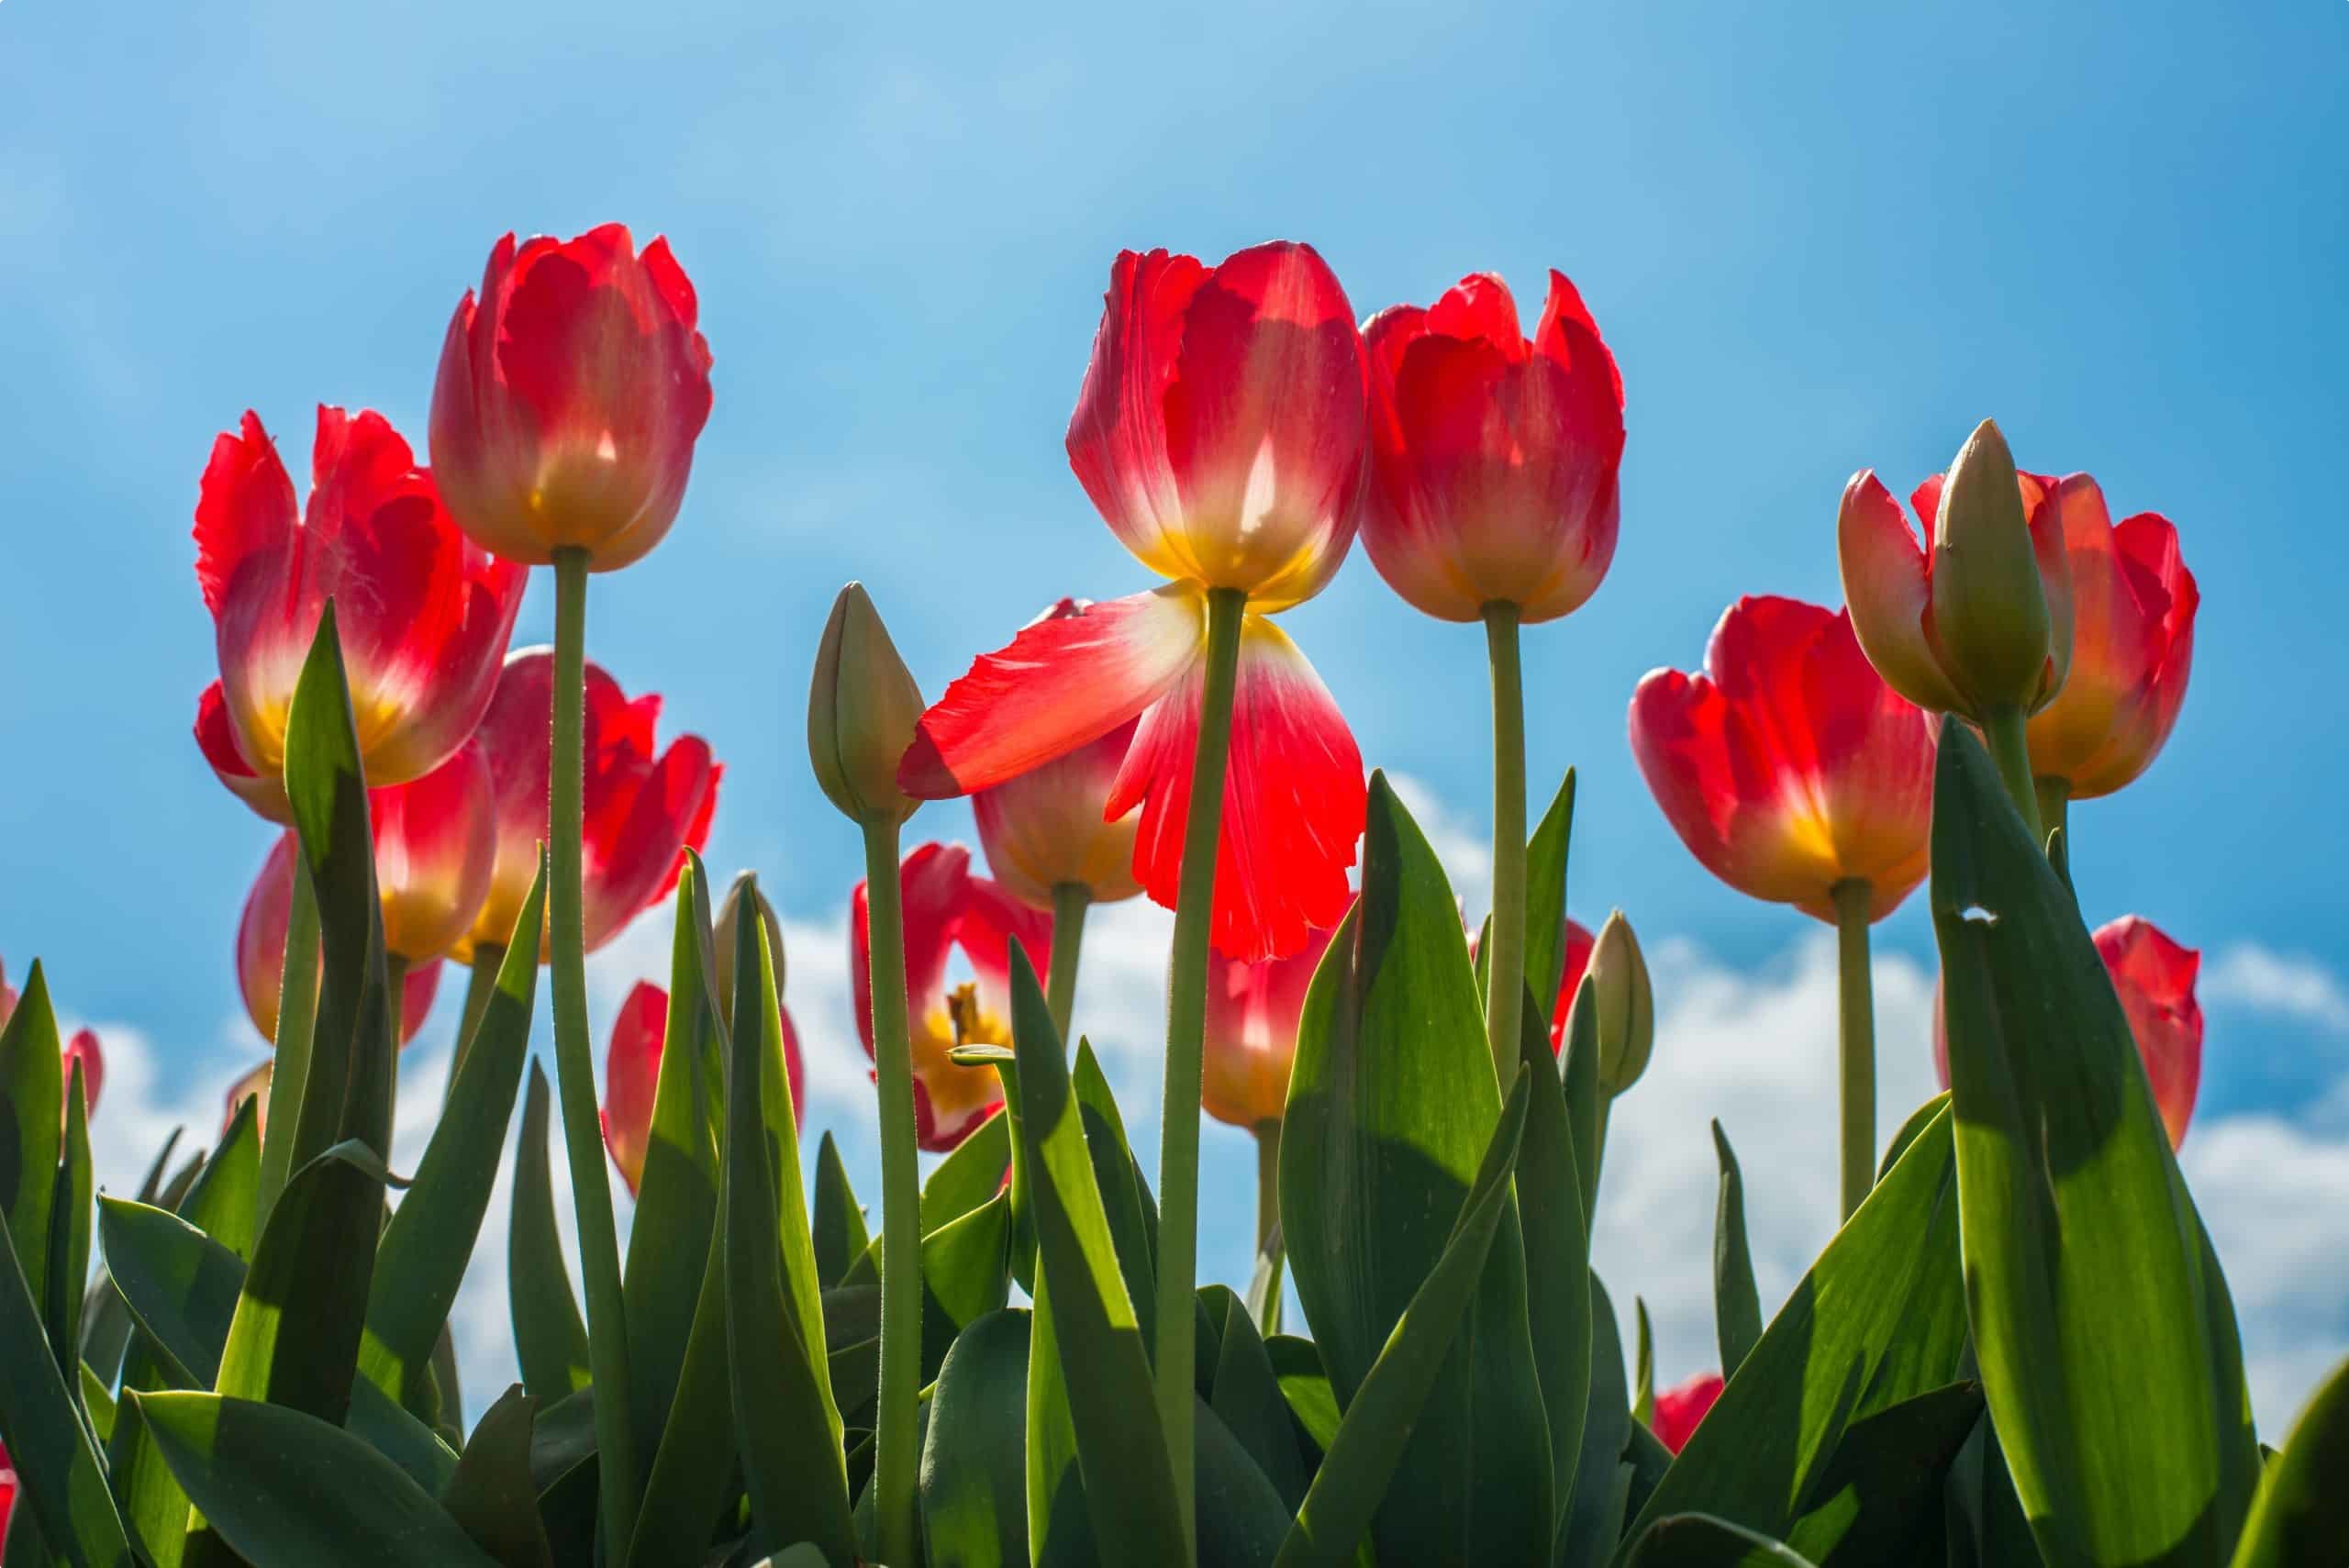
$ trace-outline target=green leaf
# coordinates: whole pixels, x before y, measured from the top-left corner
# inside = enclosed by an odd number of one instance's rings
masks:
[[[1010,1159],[1011,1133],[1008,1115],[998,1112],[984,1121],[936,1166],[923,1187],[920,1201],[921,1222],[927,1233],[991,1200],[1002,1187]]]
[[[586,1332],[562,1252],[551,1183],[549,1151],[550,1092],[542,1066],[532,1062],[519,1136],[508,1242],[509,1302],[518,1359],[526,1389],[545,1404],[586,1388],[589,1379]]]
[[[10,1238],[0,1271],[0,1345],[11,1348],[0,1357],[0,1429],[6,1432],[21,1495],[17,1507],[30,1510],[51,1553],[80,1568],[134,1568],[133,1551],[92,1433],[86,1426],[54,1357],[30,1348],[42,1344],[44,1329],[39,1308]]]
[[[324,1421],[288,1407],[199,1393],[158,1393],[136,1396],[137,1407],[176,1477],[220,1538],[254,1568],[498,1568],[417,1482],[360,1440]]]
[[[1087,1040],[1079,1039],[1071,1076],[1097,1184],[1100,1191],[1119,1268],[1145,1343],[1153,1343],[1156,1299],[1155,1218],[1110,1087]]]
[[[1854,1420],[1955,1381],[1966,1340],[1966,1307],[1957,1265],[1957,1201],[1949,1119],[1935,1120],[1839,1231],[1769,1325],[1627,1532],[1636,1540],[1651,1524],[1674,1514],[1701,1512],[1783,1540]]]
[[[1023,948],[1012,947],[1012,1014],[1018,1069],[1007,1089],[1019,1097],[1023,1163],[1030,1173],[1040,1260],[1031,1358],[1044,1354],[1043,1335],[1066,1366],[1064,1385],[1077,1440],[1086,1505],[1096,1537],[1134,1568],[1183,1562],[1186,1531],[1153,1397],[1150,1366],[1134,1306],[1120,1271],[1078,1103],[1042,992]]]
[[[639,1514],[628,1562],[647,1568],[689,1561],[710,1539],[713,1523],[732,1487],[736,1449],[727,1338],[724,1247],[714,1243],[706,1247],[699,1301]]]
[[[35,959],[17,1005],[0,1031],[0,1210],[39,1320],[46,1322],[51,1249],[50,1237],[59,1171],[62,1102],[61,1049],[43,965]]]
[[[829,1130],[821,1135],[817,1160],[812,1231],[819,1280],[827,1290],[841,1284],[855,1261],[870,1247],[872,1240],[863,1213],[857,1202],[832,1134]]]
[[[1010,1279],[1008,1267],[1012,1227],[1008,1192],[980,1208],[953,1220],[924,1238],[920,1253],[923,1280],[922,1380],[926,1384],[937,1377],[951,1346],[970,1324],[1006,1307]]]
[[[1547,1022],[1563,981],[1565,954],[1567,866],[1576,786],[1575,771],[1569,767],[1530,840],[1526,866],[1526,978],[1537,1004],[1531,1017],[1542,1024],[1546,1048]]]
[[[1982,1383],[2017,1491],[2050,1568],[2214,1562],[2237,1535],[2259,1476],[2232,1311],[2146,1081],[2126,1018],[2070,895],[2009,805],[1987,754],[1963,725],[1945,726],[1936,767],[1931,899],[1943,962],[1965,1259]]]
[[[264,1400],[340,1424],[350,1407],[385,1185],[368,1145],[356,1141],[336,1145],[295,1172],[273,1208],[241,1284],[213,1388],[228,1397]]]
[[[440,1499],[443,1509],[484,1552],[505,1568],[554,1568],[551,1550],[540,1517],[530,1467],[535,1403],[517,1384],[490,1407],[477,1425]],[[526,922],[517,929],[526,931],[538,928]]]
[[[1978,1384],[1953,1384],[1902,1402],[1854,1423],[1809,1489],[1803,1514],[1785,1535],[1786,1544],[1825,1568],[1874,1568],[1879,1564],[1943,1560],[1944,1529],[1939,1502],[1952,1462],[1980,1420],[1983,1406]]]
[[[1562,1531],[1570,1511],[1591,1381],[1592,1334],[1587,1240],[1572,1122],[1542,1008],[1529,996],[1522,1019],[1520,1062],[1531,1084],[1527,1129],[1516,1172],[1516,1190],[1525,1244],[1525,1278],[1531,1342],[1550,1440],[1554,1538]],[[1571,812],[1572,773],[1561,791],[1563,809]],[[1564,829],[1559,828],[1557,853],[1564,857]]]
[[[507,949],[495,983],[413,1181],[381,1237],[359,1365],[363,1376],[429,1420],[440,1405],[429,1390],[429,1366],[469,1262],[489,1202],[524,1066],[539,977],[538,952],[526,939]],[[516,929],[525,933],[540,929],[547,875],[544,854]]]
[[[1291,1272],[1343,1408],[1442,1255],[1501,1106],[1456,906],[1435,855],[1383,775],[1374,774],[1369,794],[1361,895],[1315,973],[1301,1018],[1280,1151],[1280,1204]],[[1524,1247],[1514,1200],[1499,1220],[1475,1307],[1449,1343],[1447,1366],[1411,1432],[1401,1472],[1409,1480],[1376,1519],[1377,1554],[1399,1561],[1540,1562],[1553,1545],[1553,1467],[1529,1320]]]
[[[1265,1352],[1274,1368],[1300,1440],[1310,1448],[1308,1456],[1317,1468],[1341,1419],[1334,1394],[1316,1347],[1308,1340],[1288,1335],[1273,1335],[1264,1340]]]
[[[813,1541],[836,1561],[848,1562],[854,1552],[852,1505],[841,1451],[842,1426],[825,1373],[825,1340],[811,1240],[807,1231],[770,953],[762,920],[745,919],[738,923],[737,980],[722,1196],[729,1358],[733,1382],[733,1412],[752,1510],[751,1549],[772,1551],[800,1540]]]
[[[1634,1296],[1636,1333],[1631,1414],[1635,1421],[1644,1427],[1652,1428],[1654,1421],[1653,1353],[1651,1320],[1642,1297]]]
[[[1565,1043],[1558,1062],[1578,1174],[1586,1231],[1596,1231],[1596,1218],[1609,1099],[1598,1075],[1599,1047],[1594,984],[1586,973],[1571,1006]]]
[[[1224,1426],[1264,1474],[1291,1515],[1302,1502],[1311,1477],[1298,1447],[1287,1401],[1246,1304],[1233,1297],[1225,1311],[1221,1324],[1208,1403]]]
[[[1006,1309],[988,1314],[969,1325],[952,1344],[936,1381],[919,1478],[919,1507],[930,1568],[997,1568],[1029,1562],[1023,1445],[1006,1438],[1021,1430],[1026,1410],[1030,1313]]]
[[[1948,1568],[2007,1568],[2019,1564],[2037,1568],[2042,1561],[1987,1414],[1977,1419],[1975,1428],[1954,1459],[1944,1479],[1943,1507]]]
[[[598,1509],[595,1419],[592,1390],[583,1389],[540,1409],[531,1433],[530,1473],[539,1496],[539,1508],[559,1563],[582,1563],[593,1561]],[[727,1452],[731,1455],[730,1425],[726,1430]],[[734,1485],[729,1462],[726,1485]]]
[[[2232,1559],[2232,1568],[2311,1568],[2339,1561],[2344,1541],[2349,1543],[2349,1488],[2342,1484],[2349,1473],[2349,1362],[2334,1369],[2299,1417],[2276,1462],[2267,1469]]]
[[[1910,1114],[1889,1143],[1876,1173],[1876,1179],[1880,1181],[1949,1103],[1948,1093],[1943,1092],[1930,1098]]]
[[[1397,1477],[1416,1429],[1451,1361],[1450,1349],[1479,1292],[1488,1256],[1508,1208],[1508,1190],[1526,1122],[1531,1084],[1522,1069],[1436,1264],[1395,1326],[1349,1403],[1276,1561],[1280,1568],[1335,1567],[1351,1562]],[[1431,1500],[1405,1470],[1399,1501],[1426,1507]],[[1535,1562],[1547,1559],[1550,1542],[1544,1538]]]
[[[66,1120],[62,1146],[62,1162],[52,1193],[46,1318],[50,1344],[63,1372],[78,1393],[82,1305],[89,1276],[94,1184],[86,1116],[86,1093],[80,1061],[75,1061],[65,1100]]]
[[[1555,1561],[1571,1568],[1604,1562],[1615,1548],[1627,1510],[1630,1468],[1622,1462],[1631,1429],[1622,1349],[1617,1318],[1609,1297],[1597,1273],[1589,1274],[1591,1334],[1590,1390],[1575,1471],[1576,1479]]]
[[[1629,1554],[1628,1568],[1813,1568],[1807,1559],[1781,1543],[1722,1519],[1691,1512],[1658,1519],[1641,1534]]]
[[[1210,1568],[1269,1568],[1292,1527],[1294,1511],[1217,1411],[1203,1398],[1195,1396],[1194,1433],[1197,1561]]]
[[[1763,1322],[1747,1235],[1742,1170],[1718,1118],[1710,1124],[1720,1171],[1713,1267],[1718,1347],[1723,1378],[1731,1376],[1761,1337]]]

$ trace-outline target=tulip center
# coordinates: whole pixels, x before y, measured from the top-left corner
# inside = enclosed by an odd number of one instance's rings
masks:
[[[956,1045],[1009,1045],[1012,1040],[1006,1021],[985,1011],[974,983],[965,982],[953,989],[947,996],[947,1012]]]

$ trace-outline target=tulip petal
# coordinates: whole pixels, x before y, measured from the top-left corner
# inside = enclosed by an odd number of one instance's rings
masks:
[[[1168,691],[1198,659],[1204,638],[1203,598],[1186,584],[1170,584],[1154,591],[1086,606],[1081,614],[1042,619],[1024,628],[1005,650],[981,656],[921,718],[915,741],[899,766],[899,786],[917,798],[948,798],[986,788],[1074,751],[1130,721]]]
[[[2198,1095],[2205,1021],[2195,993],[2201,954],[2176,942],[2149,920],[2128,915],[2100,928],[2092,935],[2132,1029],[2153,1094],[2174,1148],[2182,1145]]]
[[[1333,699],[1300,651],[1268,619],[1250,614],[1243,625],[1225,791],[1211,937],[1217,951],[1247,961],[1279,956],[1304,947],[1313,928],[1337,925],[1352,895],[1347,878],[1366,814],[1367,794],[1359,751]],[[1106,812],[1112,817],[1141,806],[1134,872],[1152,899],[1172,909],[1177,900],[1194,755],[1197,748],[1204,671],[1197,667],[1144,717],[1112,791]]]
[[[1872,665],[1896,691],[1920,707],[1938,712],[1964,711],[1967,704],[1943,672],[1925,632],[1930,599],[1927,555],[1895,500],[1873,472],[1863,470],[1847,485],[1839,512],[1838,550],[1842,581],[1854,631]]]
[[[105,1075],[105,1063],[99,1037],[93,1029],[83,1028],[77,1030],[63,1049],[61,1069],[63,1082],[70,1084],[75,1065],[79,1063],[83,1076],[85,1117],[95,1113]]]
[[[250,559],[284,547],[297,520],[296,498],[290,476],[257,414],[248,409],[241,418],[239,433],[217,435],[200,485],[194,533],[197,551],[196,571],[206,606],[217,617],[240,567]]]
[[[614,1020],[607,1057],[602,1126],[608,1154],[633,1195],[639,1188],[647,1154],[661,1059],[665,1042],[668,995],[660,986],[640,981],[626,996]]]
[[[227,704],[222,682],[216,680],[202,692],[193,731],[200,751],[221,782],[264,819],[280,824],[291,822],[291,809],[280,777],[259,772],[243,757]]]

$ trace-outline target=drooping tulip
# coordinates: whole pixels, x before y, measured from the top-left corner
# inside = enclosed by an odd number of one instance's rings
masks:
[[[285,935],[291,903],[293,865],[299,848],[290,830],[274,842],[246,898],[237,933],[235,956],[239,987],[249,1018],[265,1040],[276,1040]],[[403,984],[401,1044],[410,1043],[422,1027],[436,994],[440,970],[439,960],[409,964]]]
[[[710,351],[696,326],[696,295],[662,238],[637,251],[628,228],[609,223],[566,241],[540,235],[518,245],[510,232],[493,247],[479,293],[467,292],[452,317],[440,362],[429,417],[432,461],[453,514],[481,546],[507,561],[543,565],[562,547],[584,549],[593,570],[608,571],[640,559],[663,538],[680,508],[696,441],[711,409]]]
[[[701,737],[683,735],[660,751],[655,733],[662,699],[651,693],[630,700],[609,674],[590,662],[585,672],[583,896],[585,951],[594,951],[615,938],[636,915],[673,892],[687,847],[698,852],[707,843],[722,771]],[[550,648],[517,650],[507,661],[477,739],[487,758],[494,795],[495,866],[485,901],[451,953],[467,962],[480,945],[508,946],[539,868],[539,846],[548,832],[550,708],[555,662]]]
[[[2176,528],[2158,513],[2139,513],[2113,526],[2099,487],[2085,473],[2061,480],[2053,502],[2066,550],[2073,603],[2073,654],[2065,684],[2056,698],[2031,719],[2027,731],[2032,765],[2038,779],[2061,781],[2069,798],[2089,798],[2114,793],[2141,774],[2165,743],[2182,705],[2190,668],[2199,587],[2182,560]]]
[[[1335,931],[1331,928],[1314,930],[1302,949],[1278,958],[1250,962],[1218,954],[1209,957],[1202,1105],[1210,1117],[1251,1131],[1283,1120],[1300,1020],[1308,986]]]
[[[1495,602],[1515,605],[1521,623],[1569,615],[1593,594],[1612,562],[1620,513],[1618,472],[1626,436],[1620,375],[1577,291],[1562,272],[1551,272],[1547,302],[1531,339],[1521,337],[1516,302],[1497,275],[1471,274],[1429,307],[1397,306],[1378,314],[1364,328],[1371,371],[1373,474],[1361,521],[1364,547],[1381,575],[1408,603],[1439,619],[1473,623]]]
[[[1009,893],[1034,909],[1051,911],[1058,887],[1081,887],[1091,903],[1127,900],[1141,892],[1133,872],[1134,846],[1141,821],[1138,807],[1111,818],[1106,808],[1139,725],[1130,720],[1069,752],[975,794],[972,803],[980,841],[991,873]],[[1043,621],[1080,617],[1089,606],[1085,601],[1063,597],[1037,619]]]
[[[2201,953],[2176,942],[2148,920],[2132,914],[2099,927],[2091,936],[2129,1023],[2156,1106],[2174,1148],[2182,1146],[2199,1095],[2205,1019],[2195,993]],[[1943,1088],[1950,1085],[1945,1020],[1937,984],[1932,1044],[1936,1071]]]
[[[1002,1104],[999,1083],[993,1070],[956,1065],[948,1055],[959,1044],[1009,1045],[1009,943],[1018,939],[1039,974],[1050,968],[1051,921],[1019,903],[996,883],[970,872],[970,851],[963,845],[929,842],[907,854],[900,868],[916,1123],[919,1145],[931,1152],[952,1150]],[[867,885],[860,882],[852,893],[850,927],[852,977],[860,1037],[869,1056],[874,1051]],[[949,986],[948,965],[958,950],[972,970],[972,980]]]
[[[1310,247],[1283,241],[1240,251],[1214,268],[1162,251],[1119,256],[1066,443],[1074,471],[1110,528],[1165,586],[1030,624],[999,652],[982,656],[926,715],[898,776],[907,795],[936,799],[986,790],[1140,720],[1103,811],[1111,819],[1141,806],[1132,870],[1153,901],[1176,905],[1194,754],[1198,745],[1211,616],[1240,617],[1238,662],[1211,931],[1218,951],[1247,960],[1293,951],[1341,916],[1368,797],[1358,750],[1330,695],[1297,647],[1266,617],[1317,594],[1341,565],[1353,537],[1364,469],[1366,390],[1361,342],[1338,281]]]
[[[633,1196],[640,1189],[648,1150],[669,1006],[668,993],[650,982],[640,982],[631,989],[616,1016],[607,1051],[601,1123],[609,1157]],[[805,1124],[804,1073],[799,1042],[787,1007],[781,1010],[784,1054],[796,1122]]]
[[[1656,1395],[1652,1429],[1655,1437],[1675,1455],[1682,1451],[1696,1429],[1723,1392],[1725,1382],[1719,1373],[1703,1373]]]
[[[283,787],[285,727],[295,686],[328,597],[334,596],[363,772],[375,787],[418,778],[449,759],[483,717],[523,594],[527,573],[472,545],[443,506],[432,475],[415,464],[409,446],[380,414],[319,406],[312,486],[306,507],[298,511],[293,484],[258,416],[248,411],[238,432],[217,437],[201,486],[195,528],[197,577],[215,624],[220,678],[201,695],[195,729],[199,747],[224,784],[271,821],[289,820]]]
[[[2001,710],[2038,711],[2062,689],[2072,651],[2072,594],[2062,522],[2051,502],[2056,481],[2016,470],[1996,425],[1985,420],[1961,451],[1948,474],[1926,480],[1912,495],[1912,505],[1927,528],[1931,548],[1921,547],[1892,495],[1870,470],[1855,473],[1843,494],[1838,523],[1839,561],[1854,628],[1871,662],[1897,692],[1925,710],[1959,713],[1981,724]]]

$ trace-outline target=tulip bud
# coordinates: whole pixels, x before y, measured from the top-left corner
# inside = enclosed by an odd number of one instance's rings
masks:
[[[1597,1010],[1599,1085],[1611,1097],[1622,1095],[1643,1074],[1653,1053],[1654,1031],[1653,992],[1647,966],[1631,927],[1620,909],[1612,912],[1598,934],[1586,973]]]
[[[862,584],[852,582],[840,592],[822,635],[812,680],[808,714],[809,753],[820,788],[842,813],[861,824],[903,823],[920,804],[898,789],[898,763],[912,744],[926,704]]]
[[[745,870],[736,877],[716,916],[713,940],[718,1006],[730,1029],[735,988],[734,962],[739,925],[746,903],[755,907],[772,955],[778,995],[782,992],[785,976],[785,945],[779,919],[773,906],[758,888],[754,874]]]
[[[2067,590],[2060,606],[2051,603],[2051,592],[2069,581],[2058,534],[2051,574],[2025,511],[2012,456],[1994,421],[1984,420],[1969,438],[1947,473],[1934,522],[1930,595],[1933,630],[1945,672],[1968,699],[1976,714],[2005,706],[2035,712],[2059,691],[2071,651]]]

